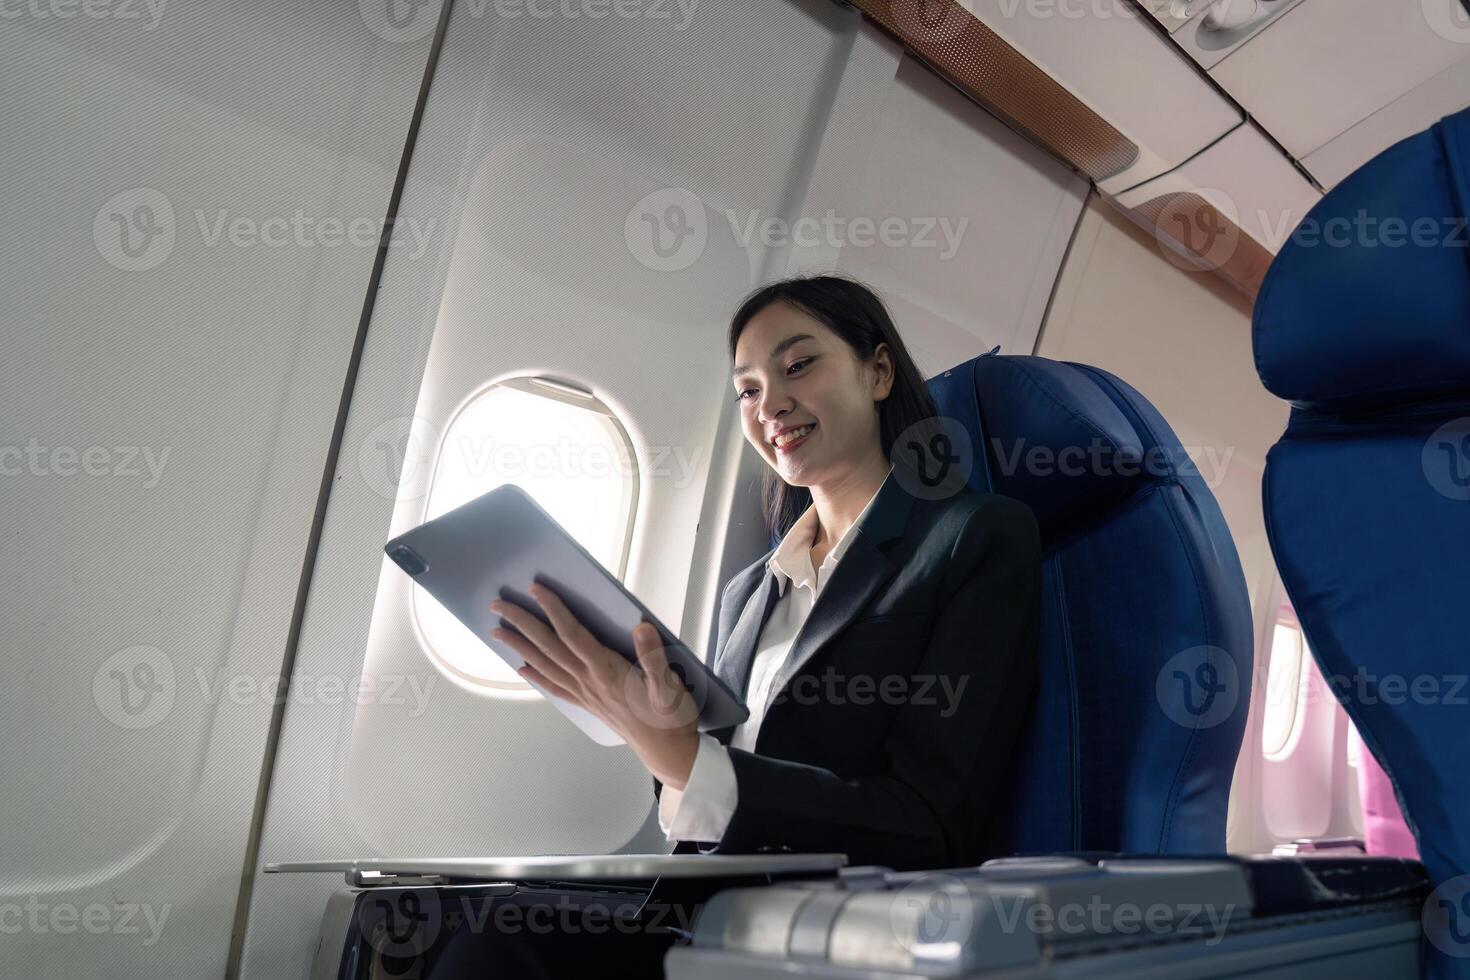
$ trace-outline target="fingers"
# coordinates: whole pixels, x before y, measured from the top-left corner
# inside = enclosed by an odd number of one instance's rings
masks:
[[[577,696],[565,688],[555,683],[533,667],[528,664],[520,668],[517,672],[526,681],[539,687],[547,694],[558,698],[574,705],[585,708],[585,706]]]
[[[509,636],[493,635],[512,646],[539,672],[566,689],[582,691],[592,686],[616,683],[629,668],[622,656],[601,644],[581,623],[554,592],[539,583],[532,583],[528,590],[551,622],[549,626],[524,606],[505,600],[492,601],[490,607],[525,638],[518,644]],[[527,650],[526,641],[534,647]]]
[[[513,649],[530,666],[551,683],[564,690],[574,690],[577,686],[575,677],[552,657],[536,644],[510,630],[498,628],[491,631],[491,637]]]
[[[651,695],[658,694],[665,680],[668,669],[667,656],[657,631],[650,623],[642,622],[632,631],[637,661]]]
[[[597,655],[603,650],[602,646],[553,591],[539,583],[532,583],[527,589],[547,615],[557,635],[571,652],[589,665],[604,666],[605,657]]]
[[[668,653],[655,627],[645,622],[638,625],[632,632],[638,661],[642,671],[646,709],[639,714],[642,720],[662,729],[681,728],[698,724],[699,708],[681,676],[669,661]]]
[[[540,648],[545,649],[559,645],[559,639],[554,630],[521,605],[505,600],[495,600],[490,603],[490,608],[517,629],[520,634]]]

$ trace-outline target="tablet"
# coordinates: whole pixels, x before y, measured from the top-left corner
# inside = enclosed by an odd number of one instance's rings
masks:
[[[489,638],[492,630],[503,624],[489,604],[497,598],[517,603],[544,622],[549,622],[527,588],[534,580],[550,588],[599,641],[633,663],[637,661],[631,630],[643,619],[656,627],[672,668],[700,708],[699,730],[706,731],[735,725],[748,719],[748,709],[710,669],[523,490],[507,483],[386,543],[387,555],[514,670],[525,663],[513,649]],[[531,685],[598,744],[612,746],[625,741],[597,716]],[[515,632],[508,620],[503,627]]]

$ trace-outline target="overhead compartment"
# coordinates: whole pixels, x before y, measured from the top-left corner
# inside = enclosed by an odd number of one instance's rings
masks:
[[[1243,117],[1149,21],[1147,15],[1123,0],[856,0],[858,6],[934,67],[983,104],[1091,177],[1104,192],[1118,193],[1175,168],[1239,125]]]
[[[965,6],[988,27],[1082,101],[1138,147],[1137,159],[1126,169],[1097,182],[1105,193],[1118,193],[1175,168],[1236,127],[1243,118],[1132,5],[1121,0],[1089,0],[1085,3],[1062,0],[964,0]]]
[[[1303,159],[1380,110],[1470,56],[1470,19],[1459,0],[1409,0],[1387,4],[1381,0],[1304,0],[1213,68],[1210,74],[1297,159]]]
[[[1242,231],[1274,254],[1322,195],[1253,124],[1248,121],[1181,167],[1114,197],[1119,206],[1132,209],[1158,198],[1181,193],[1195,193],[1209,200],[1226,216],[1231,218]]]
[[[1251,122],[1245,123],[1179,168],[1113,197],[1115,203],[1152,229],[1162,245],[1196,268],[1216,270],[1250,294],[1254,292],[1276,252],[1322,195]]]
[[[1381,152],[1401,140],[1430,127],[1444,117],[1470,106],[1470,60],[1462,60],[1378,111],[1306,157],[1303,163],[1318,181],[1329,189]]]

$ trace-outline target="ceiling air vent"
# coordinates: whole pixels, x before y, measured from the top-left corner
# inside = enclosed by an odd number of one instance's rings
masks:
[[[1302,0],[1170,0],[1169,13],[1187,22],[1173,32],[1176,40],[1203,67],[1208,70]]]

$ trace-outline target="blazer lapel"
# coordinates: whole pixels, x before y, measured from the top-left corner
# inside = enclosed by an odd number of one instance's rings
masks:
[[[775,577],[768,568],[761,567],[761,583],[748,600],[729,636],[715,666],[715,672],[722,682],[743,701],[758,640],[778,597]],[[726,727],[708,732],[724,745],[728,745],[733,735],[734,727]]]
[[[855,529],[853,541],[820,592],[776,678],[772,697],[774,701],[810,659],[845,627],[897,571],[897,566],[886,553],[892,542],[901,538],[907,526],[914,499],[891,471],[867,514]]]
[[[886,553],[892,542],[902,537],[910,516],[914,499],[890,471],[867,514],[854,530],[854,539],[817,598],[776,679],[772,698],[778,697],[800,669],[861,610],[898,569]],[[762,565],[760,584],[749,598],[714,667],[718,677],[743,700],[759,638],[779,597],[774,574]],[[732,726],[708,732],[722,744],[728,745],[735,731]]]
[[[859,530],[852,543],[818,596],[775,680],[772,698],[777,698],[805,664],[846,626],[892,576],[898,567]]]
[[[778,597],[775,575],[768,569],[763,567],[760,584],[748,600],[731,632],[716,665],[717,676],[739,697],[743,699],[759,637]]]

